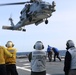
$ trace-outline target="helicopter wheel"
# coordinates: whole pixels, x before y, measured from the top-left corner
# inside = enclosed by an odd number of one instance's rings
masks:
[[[29,17],[29,22],[33,21],[32,20],[32,17]]]
[[[45,24],[48,24],[48,20],[45,20]]]
[[[26,31],[26,29],[22,29],[22,31]]]

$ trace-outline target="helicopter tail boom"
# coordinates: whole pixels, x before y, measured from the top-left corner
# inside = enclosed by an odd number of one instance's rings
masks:
[[[11,26],[2,26],[2,29],[13,30],[13,27]]]
[[[2,26],[2,29],[11,30],[16,30],[12,28],[14,27],[10,26]],[[23,28],[19,28],[18,30],[17,28],[17,31],[21,31],[22,29]]]

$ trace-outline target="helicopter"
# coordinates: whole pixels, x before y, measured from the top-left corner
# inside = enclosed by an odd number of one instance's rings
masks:
[[[9,20],[11,24],[11,26],[2,26],[2,29],[11,30],[24,31],[25,31],[27,30],[22,27],[25,27],[27,25],[35,24],[36,26],[45,21],[45,24],[48,24],[48,20],[47,19],[51,17],[53,12],[57,11],[55,9],[55,7],[56,5],[54,1],[53,0],[51,5],[49,2],[47,2],[40,0],[29,0],[31,1],[23,2],[9,3],[0,4],[0,6],[13,5],[17,5],[24,4],[25,5],[23,9],[22,9],[20,13],[21,15],[20,14],[20,19],[18,23],[15,25],[14,26],[13,20],[10,16]]]

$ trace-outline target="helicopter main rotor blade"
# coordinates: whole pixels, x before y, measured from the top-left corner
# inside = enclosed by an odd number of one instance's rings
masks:
[[[27,3],[31,3],[29,2],[18,2],[16,3],[10,3],[0,4],[0,6],[12,5],[19,5]]]

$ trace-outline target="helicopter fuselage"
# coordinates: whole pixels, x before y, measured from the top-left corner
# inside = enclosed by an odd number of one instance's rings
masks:
[[[39,3],[37,0],[36,2],[28,3],[28,4],[25,4],[24,8],[22,10],[20,13],[22,15],[20,16],[20,21],[15,26],[14,23],[12,22],[12,19],[10,19],[11,23],[12,26],[9,27],[8,26],[3,27],[3,29],[9,29],[9,30],[22,30],[22,27],[33,24],[37,25],[41,23],[45,20],[45,24],[48,24],[48,21],[47,18],[51,17],[53,12],[55,12],[55,4],[54,4],[54,1],[52,2],[52,4],[49,3],[44,1],[40,1]],[[12,25],[13,24],[13,25]]]
[[[14,28],[17,29],[15,28],[21,27],[27,25],[33,24],[39,21],[40,19],[40,21],[44,19],[46,19],[52,15],[51,6],[51,4],[49,3],[43,2],[39,2],[41,3],[32,3],[27,5],[27,3],[21,12],[20,20]],[[30,5],[30,8],[28,12],[28,17],[26,16],[27,14],[26,12],[28,8],[26,7],[29,7]],[[31,15],[32,20],[29,22],[29,19]]]

